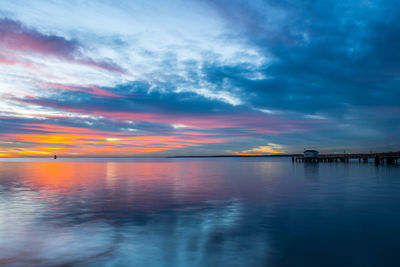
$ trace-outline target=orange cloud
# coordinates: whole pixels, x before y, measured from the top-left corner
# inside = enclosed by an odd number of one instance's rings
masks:
[[[214,137],[198,135],[152,135],[148,136],[140,135],[131,135],[121,132],[119,133],[75,127],[71,127],[47,124],[24,124],[26,130],[40,130],[40,133],[31,133],[3,134],[0,139],[13,142],[24,142],[28,144],[35,144],[28,147],[7,149],[0,151],[0,156],[6,157],[15,156],[45,156],[54,154],[86,156],[128,156],[144,154],[196,146],[209,143],[218,143],[225,142],[225,139]]]
[[[254,155],[273,154],[278,154],[285,153],[282,146],[278,144],[270,143],[269,142],[267,146],[261,146],[247,150],[244,150],[240,152],[235,153],[235,154],[242,155]]]

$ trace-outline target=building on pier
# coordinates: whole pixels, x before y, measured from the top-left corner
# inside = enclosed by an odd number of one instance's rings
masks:
[[[319,156],[319,152],[315,150],[305,150],[304,153],[304,158],[317,158]]]

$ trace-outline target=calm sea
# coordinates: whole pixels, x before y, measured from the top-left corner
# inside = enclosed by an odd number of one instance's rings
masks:
[[[289,158],[194,158],[172,159],[64,159],[50,160],[28,159],[1,159],[0,164],[0,266],[7,266],[376,266],[400,266],[400,166],[376,166],[372,163],[324,163],[314,164],[292,163]]]

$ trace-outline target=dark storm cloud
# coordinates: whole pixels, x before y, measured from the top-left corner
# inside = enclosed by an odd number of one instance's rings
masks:
[[[234,36],[239,35],[246,40],[249,46],[253,46],[273,59],[262,70],[267,79],[257,81],[247,80],[236,76],[247,69],[208,68],[207,73],[212,79],[216,77],[232,79],[233,83],[256,94],[249,100],[256,105],[272,109],[285,109],[309,113],[320,112],[327,112],[334,116],[338,115],[339,109],[348,111],[348,107],[399,105],[397,100],[400,99],[398,73],[400,65],[400,54],[397,48],[400,40],[400,20],[399,5],[392,1],[267,1],[254,5],[239,1],[231,5],[224,2],[213,1],[213,5],[217,6],[228,24],[235,30]]]

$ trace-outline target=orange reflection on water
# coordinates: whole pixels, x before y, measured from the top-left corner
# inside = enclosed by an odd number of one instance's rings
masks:
[[[104,176],[106,164],[85,162],[31,162],[29,163],[23,163],[24,165],[21,171],[24,177],[29,177],[31,184],[36,187],[57,189],[78,187],[84,185],[93,185],[102,181],[101,177]]]
[[[41,162],[0,162],[0,176],[9,178],[11,183],[17,180],[32,190],[46,192],[53,194],[74,195],[88,192],[92,195],[102,194],[106,191],[117,199],[127,201],[148,199],[151,203],[155,197],[154,203],[162,195],[171,199],[184,197],[195,200],[206,194],[219,191],[223,192],[218,166],[211,163],[191,161],[127,162],[76,162],[51,161]]]

